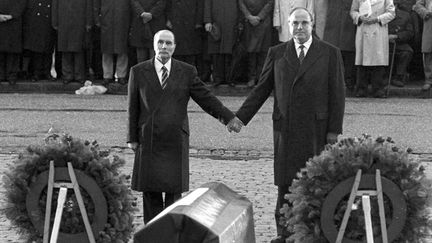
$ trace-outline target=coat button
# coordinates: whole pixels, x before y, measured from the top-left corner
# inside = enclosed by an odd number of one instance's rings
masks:
[[[37,13],[38,17],[40,14],[41,13]]]
[[[47,7],[50,8],[50,4],[48,4]]]
[[[42,3],[37,4],[40,6],[42,6]]]

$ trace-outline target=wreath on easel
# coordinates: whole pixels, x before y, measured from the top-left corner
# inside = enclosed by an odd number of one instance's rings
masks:
[[[49,170],[50,161],[54,161],[56,169],[66,167],[66,162],[71,162],[74,170],[78,172],[77,177],[87,179],[92,178],[102,193],[103,198],[96,198],[91,192],[87,192],[85,186],[80,184],[82,197],[90,223],[98,220],[98,201],[106,202],[106,219],[99,232],[95,234],[96,242],[128,242],[133,232],[133,215],[136,210],[136,200],[128,187],[130,176],[120,173],[119,169],[124,165],[125,161],[116,155],[112,156],[109,152],[100,150],[97,142],[84,141],[68,135],[50,134],[43,145],[31,145],[10,165],[3,177],[7,204],[4,209],[5,215],[18,230],[28,242],[42,242],[43,231],[42,233],[39,225],[35,225],[35,221],[43,224],[45,211],[47,192],[46,185],[34,185],[41,181],[41,177]],[[85,233],[84,223],[74,194],[68,192],[60,226],[60,233],[70,236]],[[54,215],[58,194],[58,189],[53,195],[51,215],[51,224],[54,220]],[[29,196],[35,188],[39,188],[36,199],[32,202],[28,202]],[[29,212],[29,205],[36,205],[37,216]]]
[[[289,193],[284,197],[291,202],[292,208],[285,204],[281,211],[282,216],[279,223],[291,233],[288,242],[328,242],[323,231],[321,224],[322,208],[328,194],[337,186],[348,179],[356,175],[357,170],[361,170],[365,174],[374,174],[377,169],[381,171],[381,176],[398,186],[406,203],[406,220],[399,236],[392,242],[422,242],[431,235],[432,223],[432,217],[427,210],[428,189],[430,184],[425,177],[424,168],[416,161],[410,160],[408,156],[412,149],[403,150],[397,147],[390,137],[386,139],[379,137],[375,139],[365,134],[359,138],[346,138],[336,144],[327,146],[321,154],[310,159],[297,175],[297,179],[293,180]],[[353,242],[365,242],[366,236],[363,213],[360,208],[361,201],[356,201],[357,208],[353,209],[344,236]],[[328,219],[333,225],[340,226],[347,204],[348,198],[344,198],[337,206],[333,218]],[[380,236],[380,223],[377,211],[377,203],[372,201],[372,221],[374,236]],[[391,223],[393,209],[388,197],[384,197],[386,225]]]

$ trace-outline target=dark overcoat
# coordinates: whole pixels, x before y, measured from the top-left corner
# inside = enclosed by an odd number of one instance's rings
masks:
[[[101,33],[101,53],[116,54],[127,53],[128,49],[128,43],[130,20],[131,15],[130,8],[130,0],[93,0],[95,13],[94,14],[96,23],[100,23]]]
[[[153,35],[158,31],[166,28],[166,0],[131,0],[132,16],[132,21],[130,31],[130,45],[134,47],[149,48],[153,49]],[[144,12],[150,12],[152,15],[152,19],[146,24],[144,24],[140,15]]]
[[[169,2],[167,11],[168,13],[168,19],[172,25],[172,32],[174,33],[176,42],[176,48],[175,55],[197,55],[202,53],[203,43],[203,8],[204,4],[203,0],[168,0]],[[200,29],[196,27],[200,25]]]
[[[343,122],[345,95],[342,58],[339,49],[318,39],[314,39],[301,66],[299,63],[295,49],[293,40],[286,42],[270,48],[268,53],[258,85],[254,88],[236,115],[247,125],[272,92],[274,92],[274,109],[272,114],[274,138],[274,177],[276,186],[290,185],[297,172],[304,167],[307,160],[320,152],[326,143],[326,137],[327,133],[341,134]]]
[[[214,23],[220,28],[221,36],[220,40],[216,41],[210,36],[208,38],[208,54],[232,54],[234,44],[236,40],[236,28],[238,25],[238,5],[237,0],[204,0],[204,23]]]
[[[5,22],[0,22],[0,52],[17,53],[22,52],[22,15],[24,11],[26,4],[26,0],[0,0],[0,14],[12,15],[12,19]]]
[[[432,52],[432,18],[425,19],[425,16],[431,11],[432,5],[432,0],[418,0],[414,6],[413,5],[413,10],[417,12],[423,20],[423,25],[422,44],[422,48],[421,48],[423,53],[427,53]]]
[[[396,44],[396,49],[406,51],[413,52],[412,48],[409,44],[412,39],[413,39],[414,35],[414,28],[412,22],[411,16],[409,12],[403,10],[398,8],[396,8],[396,12],[395,19],[394,19],[388,24],[389,34],[395,34],[398,36],[396,40],[397,46]]]
[[[274,0],[239,0],[239,6],[241,11],[245,17],[251,15],[260,17],[260,23],[256,26],[254,26],[247,21],[245,25],[245,33],[247,45],[247,52],[266,52],[272,44],[272,21],[274,5]]]
[[[57,46],[59,52],[82,52],[86,46],[86,38],[88,38],[86,28],[93,26],[93,6],[92,0],[53,0],[52,5],[52,21],[53,27],[57,29]]]
[[[233,118],[234,114],[229,110],[214,96],[210,92],[198,78],[196,68],[188,64],[172,59],[172,65],[166,88],[162,90],[154,65],[154,58],[141,63],[131,68],[128,89],[128,125],[127,142],[139,142],[139,147],[136,152],[132,180],[132,189],[139,191],[155,191],[177,193],[189,191],[189,125],[187,111],[188,102],[191,98],[207,112],[225,124]]]
[[[342,51],[355,51],[355,44],[356,28],[350,15],[352,0],[333,0],[328,2],[328,6],[326,18],[326,24],[324,29],[323,40],[328,42],[338,47]]]
[[[43,53],[52,53],[54,47],[55,39],[55,31],[52,26],[52,0],[28,0],[27,3],[23,18],[23,48],[29,50],[36,52]]]

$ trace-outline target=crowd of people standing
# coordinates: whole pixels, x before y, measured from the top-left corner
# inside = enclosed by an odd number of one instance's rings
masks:
[[[253,87],[258,81],[268,49],[272,46],[290,39],[287,19],[291,10],[296,7],[304,7],[313,13],[315,22],[313,34],[317,37],[334,45],[342,51],[345,70],[345,84],[350,89],[355,89],[358,97],[366,96],[370,83],[375,97],[383,97],[389,65],[393,63],[392,57],[395,52],[393,77],[390,84],[401,87],[416,75],[425,80],[423,90],[431,89],[432,49],[431,41],[432,4],[430,0],[338,0],[330,1],[300,0],[73,0],[0,0],[0,81],[6,81],[13,85],[19,79],[36,81],[56,78],[66,84],[73,81],[83,82],[87,79],[102,80],[104,85],[114,82],[126,85],[130,67],[153,56],[153,34],[160,30],[169,29],[175,34],[177,47],[174,58],[196,66],[202,80],[214,85],[227,84],[234,86],[240,82]],[[422,70],[410,69],[412,67],[424,66]]]

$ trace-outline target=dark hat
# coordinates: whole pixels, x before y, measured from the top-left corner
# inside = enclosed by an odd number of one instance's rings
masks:
[[[212,37],[214,41],[219,41],[221,37],[221,34],[220,27],[215,23],[212,24],[212,30],[211,28],[210,34]]]

